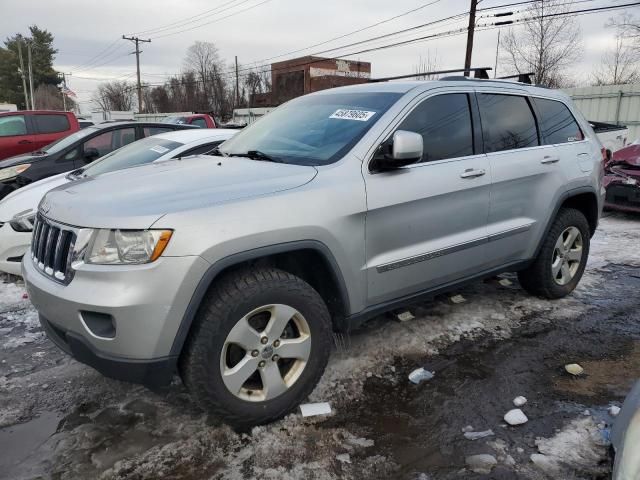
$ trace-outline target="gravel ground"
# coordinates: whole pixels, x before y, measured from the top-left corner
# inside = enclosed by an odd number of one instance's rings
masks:
[[[168,390],[156,393],[139,386],[110,380],[64,355],[44,337],[21,282],[6,277],[0,285],[0,478],[109,479],[169,478],[174,479],[369,479],[374,478],[427,479],[507,478],[538,479],[552,478],[581,479],[609,478],[610,466],[607,444],[610,405],[618,405],[640,372],[640,315],[637,311],[637,294],[640,283],[640,218],[615,214],[604,219],[594,239],[588,268],[578,290],[568,298],[552,302],[530,297],[521,290],[513,274],[491,279],[408,308],[416,318],[400,323],[393,314],[376,318],[349,336],[337,336],[330,365],[309,400],[331,402],[332,415],[304,418],[297,412],[276,423],[239,433],[196,410],[178,379]],[[519,394],[529,399],[522,409],[530,421],[513,428],[502,419]],[[416,386],[408,381],[408,373],[420,366],[434,372],[434,378]],[[562,366],[576,362],[585,368],[585,376],[569,377]],[[492,431],[493,435],[477,440],[466,440],[462,430]],[[464,301],[458,304],[450,299],[457,293]]]

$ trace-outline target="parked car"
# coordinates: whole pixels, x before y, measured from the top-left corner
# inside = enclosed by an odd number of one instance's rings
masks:
[[[611,438],[612,446],[615,454],[614,469],[612,477],[613,480],[636,480],[640,479],[640,382],[637,382],[627,397],[615,421],[612,429]]]
[[[382,82],[325,90],[291,100],[221,145],[217,159],[195,158],[185,162],[165,162],[117,172],[50,190],[39,205],[31,251],[23,260],[23,277],[47,335],[65,351],[111,377],[150,384],[168,383],[177,370],[194,398],[204,408],[231,424],[247,426],[272,421],[293,410],[313,390],[328,362],[333,330],[348,331],[371,317],[466,282],[506,271],[517,271],[522,286],[533,294],[552,299],[568,296],[581,279],[604,200],[601,187],[604,150],[592,129],[563,92],[512,82],[460,79],[422,82]]]
[[[103,123],[92,127],[87,127],[29,154],[21,155],[0,161],[0,199],[17,189],[35,181],[41,180],[50,176],[80,168],[121,147],[138,139],[164,132],[192,128],[188,125],[170,124],[130,121],[126,122]]]
[[[184,124],[196,126],[202,128],[218,128],[216,123],[214,119],[211,115],[205,114],[191,114],[193,115],[177,116],[172,116],[166,117],[163,121],[163,123],[178,124]]]
[[[22,256],[29,250],[37,206],[44,195],[50,190],[71,181],[93,177],[113,171],[165,160],[188,157],[201,154],[206,154],[237,133],[237,130],[219,129],[214,130],[190,129],[179,131],[173,131],[145,138],[125,146],[105,156],[86,167],[67,173],[58,174],[28,185],[10,194],[0,201],[0,271],[20,276]]]
[[[604,185],[606,189],[606,194],[605,207],[609,209],[616,210],[640,213],[640,144],[633,144],[613,153],[611,160],[606,163],[605,170]]]
[[[79,125],[74,113],[58,111],[36,110],[32,111],[21,111],[0,113],[0,160],[13,156],[39,150],[51,143],[70,134],[79,130]]]

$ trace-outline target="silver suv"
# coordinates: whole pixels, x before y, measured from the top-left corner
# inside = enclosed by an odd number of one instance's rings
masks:
[[[181,166],[179,160],[143,166],[65,185],[49,192],[41,202],[30,253],[24,257],[23,271],[30,295],[49,337],[68,353],[110,377],[149,384],[168,383],[177,370],[197,403],[235,425],[261,424],[283,416],[309,395],[324,371],[332,345],[332,330],[347,331],[370,317],[465,282],[507,271],[517,271],[522,287],[533,294],[552,299],[570,294],[581,278],[603,203],[602,166],[604,151],[587,123],[563,93],[513,82],[450,79],[445,81],[372,83],[323,91],[290,101],[219,147],[217,160],[193,158]]]

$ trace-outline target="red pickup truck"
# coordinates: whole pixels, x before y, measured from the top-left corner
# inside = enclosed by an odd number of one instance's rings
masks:
[[[181,124],[185,124],[197,126],[203,128],[218,128],[214,119],[211,115],[205,114],[192,114],[190,115],[175,115],[166,117],[161,121],[164,123]]]
[[[21,111],[0,113],[0,160],[16,155],[36,151],[57,140],[79,130],[79,124],[74,113],[70,112],[39,110],[32,111]]]

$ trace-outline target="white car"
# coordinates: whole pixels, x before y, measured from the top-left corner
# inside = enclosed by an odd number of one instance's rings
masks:
[[[239,132],[234,129],[191,129],[164,133],[142,139],[125,146],[80,169],[50,177],[23,187],[4,198],[0,203],[0,271],[21,276],[21,259],[30,246],[34,216],[38,205],[45,193],[58,186],[81,178],[92,177],[109,172],[137,166],[153,162],[157,162],[199,154],[205,154],[214,149],[223,142]]]

